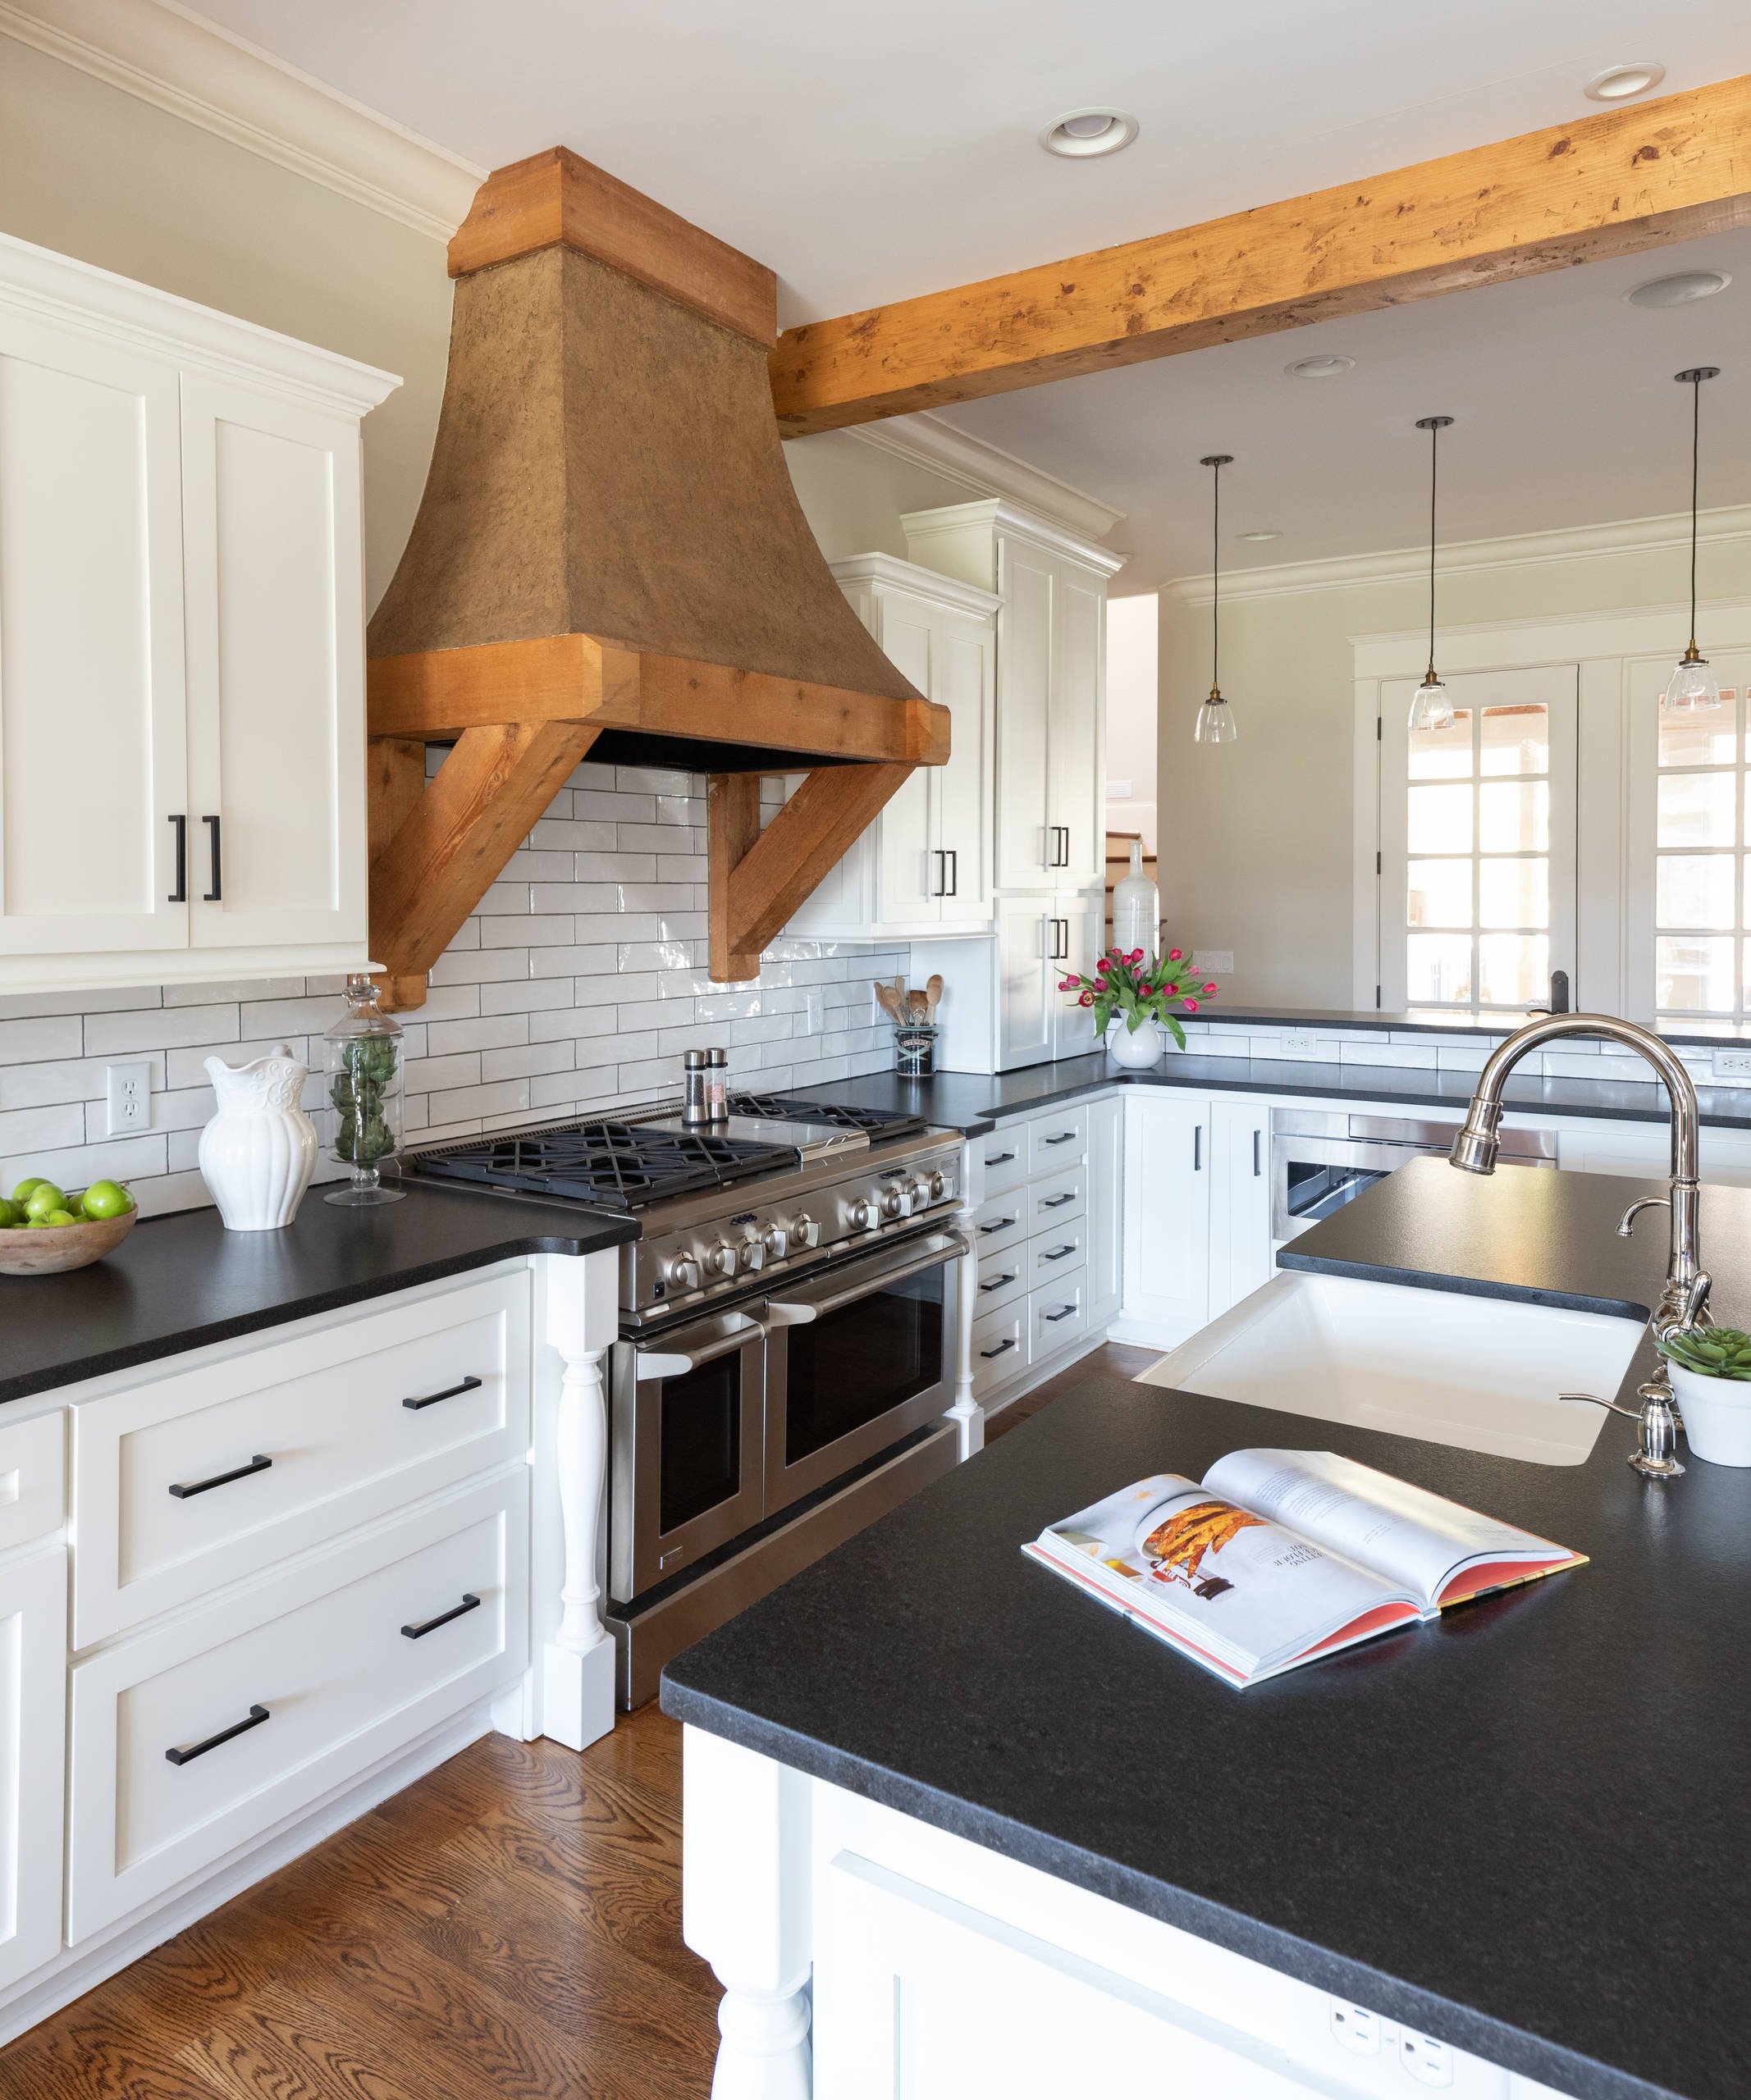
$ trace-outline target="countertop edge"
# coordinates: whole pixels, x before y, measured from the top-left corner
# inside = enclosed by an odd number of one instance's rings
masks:
[[[1493,1299],[1644,1322],[1652,1317],[1653,1305],[1605,1296],[1568,1292],[1552,1288],[1488,1280],[1298,1252],[1292,1240],[1279,1249],[1276,1258],[1278,1268],[1430,1290],[1453,1294]]]

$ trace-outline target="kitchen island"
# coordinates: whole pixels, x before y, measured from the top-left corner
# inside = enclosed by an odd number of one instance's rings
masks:
[[[1411,2093],[1420,2085],[1499,2100],[1552,2091],[1583,2100],[1739,2100],[1751,2006],[1740,1951],[1751,1924],[1751,1845],[1740,1809],[1750,1682],[1736,1634],[1751,1606],[1751,1476],[1694,1462],[1680,1481],[1647,1484],[1624,1465],[1634,1427],[1611,1416],[1583,1464],[1531,1464],[1098,1376],[670,1665],[664,1704],[688,1727],[686,1933],[727,1984],[720,2093],[793,2096],[810,2091],[804,1987],[811,1987],[821,2100],[999,2086],[1030,2093],[1139,2081],[1255,2095]],[[1591,1565],[1239,1692],[1151,1642],[1020,1554],[1045,1523],[1152,1471],[1199,1475],[1229,1449],[1266,1445],[1333,1449],[1588,1553]],[[1296,1244],[1310,1267],[1330,1235],[1341,1271],[1632,1313],[1653,1300],[1663,1261],[1659,1235],[1624,1244],[1608,1228],[1638,1185],[1564,1175],[1459,1176],[1432,1162],[1395,1177]],[[1703,1230],[1722,1318],[1751,1304],[1751,1198],[1711,1189]]]

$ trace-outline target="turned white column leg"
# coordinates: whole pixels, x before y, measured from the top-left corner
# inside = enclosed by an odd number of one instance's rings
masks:
[[[606,1476],[607,1422],[603,1365],[615,1331],[614,1277],[611,1257],[550,1257],[546,1286],[546,1340],[561,1359],[562,1372],[554,1417],[552,1460],[560,1510],[563,1562],[559,1622],[542,1655],[542,1733],[578,1750],[613,1728],[616,1662],[612,1641],[601,1621],[599,1575]]]
[[[947,1415],[958,1427],[959,1458],[963,1461],[982,1449],[985,1439],[985,1413],[973,1390],[972,1326],[977,1307],[978,1251],[973,1219],[982,1202],[982,1171],[976,1164],[977,1146],[962,1142],[961,1164],[962,1204],[955,1214],[957,1224],[969,1239],[969,1249],[960,1262],[955,1399]]]
[[[712,2100],[811,2100],[812,2081],[808,1986],[811,1969],[810,1783],[803,1774],[690,1726],[683,1737],[683,1939],[709,1962],[725,1990],[719,2011],[720,2039],[711,2089]]]

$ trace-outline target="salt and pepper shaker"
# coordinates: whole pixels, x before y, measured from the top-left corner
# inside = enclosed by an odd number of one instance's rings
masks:
[[[692,1126],[706,1125],[711,1120],[706,1052],[691,1049],[684,1054],[684,1097],[683,1112],[683,1124]]]
[[[714,1124],[729,1120],[728,1095],[728,1061],[726,1050],[721,1048],[710,1048],[705,1052],[706,1073],[706,1090],[708,1120]]]

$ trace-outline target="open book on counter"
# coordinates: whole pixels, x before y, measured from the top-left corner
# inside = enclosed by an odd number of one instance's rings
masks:
[[[1177,1474],[1152,1476],[1052,1526],[1022,1550],[1232,1684],[1250,1684],[1478,1596],[1584,1564],[1586,1557],[1334,1453],[1264,1449],[1232,1452],[1208,1470],[1201,1486]]]

